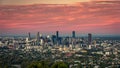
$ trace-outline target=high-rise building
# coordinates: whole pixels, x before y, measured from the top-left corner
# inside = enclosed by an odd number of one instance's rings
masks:
[[[75,38],[75,31],[72,31],[72,37]]]
[[[88,44],[91,45],[92,43],[92,34],[90,32],[88,35]]]
[[[37,35],[36,39],[38,40],[36,41],[40,41],[40,35],[38,31]]]
[[[59,35],[59,31],[56,31],[56,37],[58,41]]]
[[[31,39],[31,35],[29,31],[28,36],[28,40],[30,40]]]
[[[56,44],[56,35],[52,35],[52,40],[53,44]]]

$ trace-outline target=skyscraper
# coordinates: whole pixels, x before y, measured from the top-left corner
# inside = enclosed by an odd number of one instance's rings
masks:
[[[36,39],[38,40],[36,41],[40,41],[40,35],[38,31],[37,35]]]
[[[59,31],[56,31],[56,37],[58,41],[59,35]]]
[[[75,38],[75,31],[72,31],[72,37]]]
[[[31,39],[31,35],[29,31],[28,36],[28,40],[30,40]]]
[[[88,35],[88,44],[91,45],[92,43],[92,34],[90,32]]]

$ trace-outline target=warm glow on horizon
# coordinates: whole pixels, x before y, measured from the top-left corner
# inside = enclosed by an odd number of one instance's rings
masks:
[[[73,4],[77,2],[89,2],[91,0],[18,0],[20,1],[16,0],[1,0],[0,3],[2,5],[22,5],[35,4]]]

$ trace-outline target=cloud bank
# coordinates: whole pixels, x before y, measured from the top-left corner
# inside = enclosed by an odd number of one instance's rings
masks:
[[[91,2],[82,2],[68,5],[62,4],[41,4],[33,5],[9,6],[0,6],[0,32],[3,33],[11,33],[15,34],[18,33],[31,32],[35,32],[39,31],[45,33],[49,32],[48,33],[58,30],[64,32],[62,33],[70,32],[73,30],[78,31],[78,33],[89,33],[102,34],[115,34],[119,35],[120,33],[119,31],[120,27],[120,10],[119,5],[120,7],[120,1],[93,1]]]

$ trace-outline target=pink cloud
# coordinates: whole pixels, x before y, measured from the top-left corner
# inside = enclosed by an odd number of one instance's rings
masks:
[[[119,25],[115,25],[119,23],[120,23],[119,19],[120,13],[119,4],[113,1],[110,2],[110,4],[102,4],[98,2],[82,3],[75,4],[71,5],[48,5],[50,4],[42,5],[35,5],[17,6],[0,6],[0,32],[7,32],[9,29],[9,32],[15,32],[13,31],[24,32],[30,32],[32,29],[32,32],[39,31],[47,32],[59,30],[64,32],[69,31],[67,32],[74,30],[86,33],[90,32],[104,34],[108,34],[113,32],[113,34],[120,34],[120,32],[116,29],[120,28]],[[106,2],[108,3],[107,0]]]

